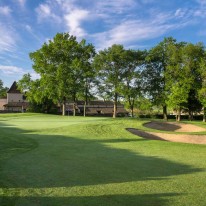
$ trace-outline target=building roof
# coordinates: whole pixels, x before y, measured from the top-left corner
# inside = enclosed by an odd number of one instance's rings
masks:
[[[22,92],[18,89],[16,81],[14,81],[12,85],[8,91],[6,92],[9,93],[20,93]]]

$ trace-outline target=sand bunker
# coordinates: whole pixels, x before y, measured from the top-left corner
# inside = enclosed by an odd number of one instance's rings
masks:
[[[149,128],[165,131],[183,132],[197,132],[206,131],[206,129],[195,125],[189,124],[180,123],[174,122],[158,122],[154,121],[154,122],[145,123],[144,126]]]
[[[132,128],[127,128],[128,131],[134,134],[147,139],[158,140],[168,141],[175,142],[179,142],[197,144],[206,144],[206,135],[198,135],[178,134],[171,134],[155,132],[149,132],[136,129]],[[165,122],[150,122],[143,125],[146,127],[148,127],[154,129],[166,131],[183,132],[197,132],[206,131],[206,129],[190,124],[179,123]]]

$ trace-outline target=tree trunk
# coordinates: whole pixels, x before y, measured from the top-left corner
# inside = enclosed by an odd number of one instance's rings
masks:
[[[65,116],[66,105],[65,101],[63,101],[62,108],[62,115]]]
[[[190,110],[189,112],[189,121],[192,121],[193,119],[193,114]]]
[[[132,118],[134,115],[134,111],[133,113],[134,107],[134,101],[133,99],[132,101],[130,96],[128,96],[129,108],[130,108],[131,116]]]
[[[203,106],[203,122],[206,122],[206,111],[205,113],[206,110],[205,106],[204,108]]]
[[[86,79],[85,95],[85,99],[84,106],[84,118],[86,115],[86,106],[88,103],[88,83]]]
[[[73,116],[76,116],[76,106],[74,102],[73,107]]]
[[[114,106],[113,114],[113,118],[116,118],[117,112],[117,93],[115,93]]]
[[[86,115],[86,106],[87,102],[85,100],[84,107],[84,118]]]
[[[66,97],[63,97],[62,110],[62,115],[65,116],[66,106]]]
[[[179,106],[178,110],[177,119],[178,122],[181,121],[181,108]]]
[[[163,107],[163,118],[166,122],[168,120],[167,113],[167,106],[165,104]]]
[[[133,118],[134,116],[134,98],[131,103],[130,109],[131,107],[131,114]]]
[[[132,105],[131,108],[131,116],[134,117],[134,109]]]

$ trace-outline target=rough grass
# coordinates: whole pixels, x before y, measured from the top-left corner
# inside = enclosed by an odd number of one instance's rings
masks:
[[[35,206],[39,205],[60,206],[64,205],[79,206],[123,206],[127,205],[150,206],[186,206],[190,205],[197,206],[206,206],[206,201],[205,197],[206,189],[206,145],[197,145],[149,140],[143,139],[137,136],[131,134],[124,128],[145,128],[141,125],[146,122],[134,119],[121,119],[78,117],[64,117],[51,115],[25,114],[8,115],[4,114],[0,116],[0,205],[13,206]],[[196,123],[200,126],[205,126],[201,123]]]

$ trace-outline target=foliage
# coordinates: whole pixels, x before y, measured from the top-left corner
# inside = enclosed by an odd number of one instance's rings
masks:
[[[64,116],[65,112],[65,104],[66,100],[71,100],[76,101],[77,97],[77,94],[82,92],[87,78],[89,78],[91,74],[90,68],[91,60],[94,54],[94,47],[90,44],[86,45],[85,39],[78,43],[75,36],[71,36],[67,33],[58,33],[53,39],[43,45],[41,49],[37,50],[36,52],[30,53],[30,58],[34,61],[33,68],[40,76],[40,86],[44,95],[51,99],[55,102],[59,102],[63,104],[62,113]]]
[[[190,113],[195,109],[191,106],[187,104],[190,99],[191,102],[193,94],[193,98],[196,98],[195,94],[200,86],[201,82],[199,70],[200,66],[200,61],[203,56],[204,50],[201,44],[192,45],[194,44],[179,43],[172,47],[171,48],[171,59],[170,63],[167,68],[166,76],[168,92],[169,94],[167,103],[174,108],[181,110],[181,106],[182,107],[186,105]]]
[[[203,107],[203,119],[204,123],[206,120],[206,116],[205,118],[206,114],[206,53],[205,51],[204,56],[201,60],[200,64],[200,68],[201,82],[202,83],[201,86],[198,91],[198,99],[201,103]]]
[[[25,75],[19,82],[21,90],[27,91],[27,99],[46,110],[52,107],[52,102],[56,104],[62,104],[62,114],[65,114],[65,105],[70,101],[84,100],[86,105],[89,100],[99,97],[105,100],[114,100],[114,106],[113,117],[116,117],[117,111],[117,101],[124,101],[131,113],[138,107],[137,102],[143,99],[149,99],[152,103],[151,107],[162,107],[163,111],[163,118],[167,121],[167,108],[178,110],[180,115],[181,111],[188,112],[191,118],[194,112],[199,112],[201,108],[206,106],[205,99],[206,90],[205,82],[206,77],[205,73],[206,57],[204,44],[200,43],[195,44],[184,42],[177,42],[175,38],[170,37],[166,38],[148,51],[126,49],[121,45],[114,45],[101,51],[96,54],[94,47],[90,44],[86,44],[85,40],[78,42],[74,36],[71,36],[67,33],[59,33],[53,39],[46,43],[36,52],[30,53],[30,58],[34,61],[33,68],[41,77],[37,80],[32,80],[29,74]]]
[[[39,79],[33,80],[32,81],[31,76],[28,72],[28,74],[24,74],[22,78],[18,82],[18,88],[23,92],[25,92],[26,99],[28,100],[30,104],[29,105],[28,111],[33,112],[43,112],[50,113],[53,106],[54,107],[55,107],[51,98],[50,100],[44,92],[43,88],[41,86],[40,81]]]
[[[167,38],[166,38],[156,46],[153,48],[149,50],[146,60],[147,60],[145,67],[145,70],[143,71],[144,81],[144,88],[149,97],[150,97],[155,105],[161,105],[163,108],[164,119],[167,119],[167,111],[166,106],[167,106],[166,102],[167,98],[167,92],[165,74],[167,70],[168,64],[169,66],[171,56],[170,55],[170,48],[174,45],[176,44],[176,40],[171,37]]]
[[[142,96],[139,96],[139,97],[135,99],[134,104],[134,114],[138,115],[141,114],[149,114],[153,113],[153,107],[152,102],[148,99]],[[131,109],[129,102],[126,101],[125,103],[125,107],[129,109]]]
[[[9,88],[3,86],[3,82],[0,78],[0,98],[6,98],[7,94],[7,92]]]
[[[126,50],[125,60],[126,66],[122,84],[121,87],[121,93],[125,99],[125,100],[128,104],[133,118],[135,103],[139,97],[143,96],[142,89],[142,71],[146,54],[146,51],[142,51],[138,50],[137,51],[131,50]]]
[[[117,109],[117,101],[121,94],[121,86],[123,82],[125,75],[127,64],[125,60],[127,53],[123,47],[122,45],[113,45],[113,46],[109,48],[99,52],[95,57],[94,62],[94,68],[95,68],[98,75],[98,84],[100,84],[100,89],[107,95],[105,96],[110,96],[114,101],[114,108],[113,117],[116,117]]]

